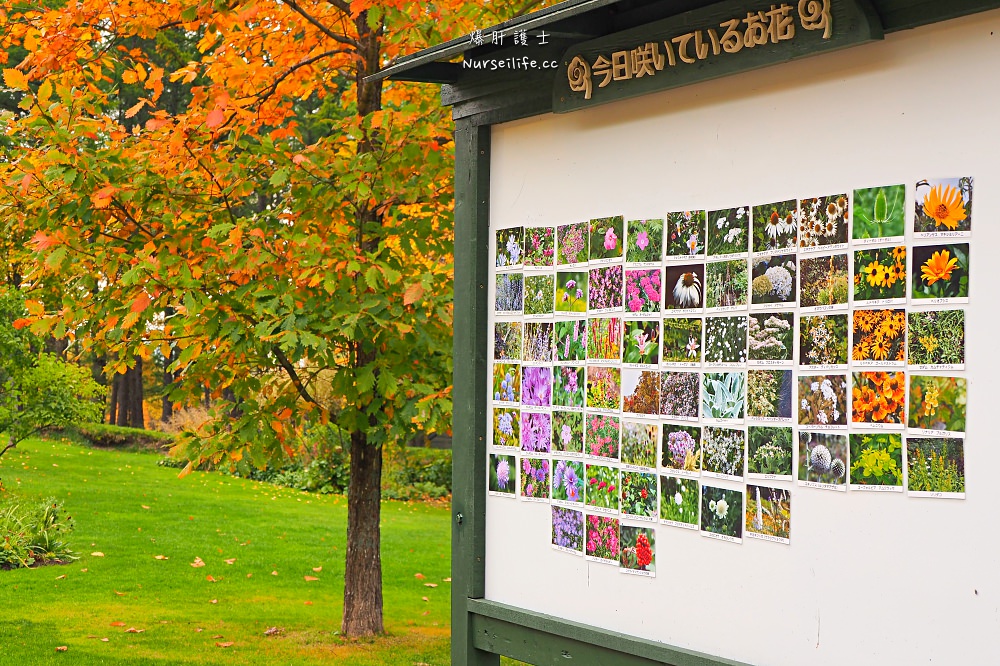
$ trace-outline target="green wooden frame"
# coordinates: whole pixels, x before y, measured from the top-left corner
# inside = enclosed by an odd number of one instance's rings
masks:
[[[576,666],[741,666],[736,662],[485,600],[487,464],[487,421],[488,325],[489,220],[491,125],[552,112],[552,74],[527,71],[507,76],[466,76],[436,59],[444,49],[451,56],[473,50],[458,39],[402,62],[387,74],[400,79],[443,83],[442,102],[453,107],[455,122],[455,278],[452,559],[452,664],[456,666],[497,666],[501,654],[537,665],[572,664]],[[1000,7],[1000,0],[952,0],[932,3],[925,0],[870,0],[886,34]],[[603,21],[611,2],[604,0],[577,0],[565,3],[564,20],[578,29],[574,41],[558,40],[548,48],[536,51],[539,57],[560,57],[569,45],[601,36],[592,26]],[[631,14],[650,22],[678,12],[677,7],[708,6],[712,2],[660,2],[628,3]],[[526,21],[515,20],[505,25],[509,30]]]

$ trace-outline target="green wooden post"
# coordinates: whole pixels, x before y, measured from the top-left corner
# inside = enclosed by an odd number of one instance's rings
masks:
[[[466,122],[456,126],[454,329],[452,577],[452,663],[471,666],[498,666],[500,656],[474,648],[472,621],[467,607],[469,599],[483,599],[485,592],[485,519],[487,448],[486,444],[487,418],[487,329],[489,309],[487,296],[489,229],[490,126],[476,126]]]

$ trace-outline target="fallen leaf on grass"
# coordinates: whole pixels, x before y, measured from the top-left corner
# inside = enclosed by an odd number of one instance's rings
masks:
[[[423,579],[426,577],[421,573],[416,573],[415,576],[415,578],[419,579]]]
[[[322,571],[322,566],[321,566],[311,569],[315,572],[317,572],[317,573]]]
[[[448,577],[443,579],[444,582],[450,583],[452,582],[452,578]]]
[[[305,600],[304,605],[313,605],[313,602],[309,601],[306,601]]]
[[[200,633],[204,631],[204,629],[199,627],[200,628],[195,628],[194,632]]]
[[[231,565],[235,564],[236,560],[236,558],[230,558],[232,559],[228,559],[224,560],[226,564]]]
[[[57,576],[55,580],[59,580],[67,578],[66,577],[65,573],[64,575]]]
[[[271,627],[265,630],[264,635],[271,636],[281,634],[284,630],[283,628],[275,627]]]
[[[131,633],[135,634],[144,633],[145,629],[140,629],[133,627],[131,627],[127,629],[126,628],[125,633]]]
[[[429,611],[426,611],[422,612],[422,615],[425,616],[429,615]]]
[[[67,646],[59,646],[54,649],[58,652],[65,652],[69,649],[68,648]]]
[[[125,622],[121,621],[111,622],[110,626],[117,627],[121,627],[125,626]]]
[[[154,559],[159,560],[167,560],[170,558],[167,556],[161,555],[158,555],[154,556]]]
[[[80,570],[81,573],[85,573],[89,571],[88,570],[87,568],[84,568]]]
[[[438,584],[432,583],[425,583],[424,585],[427,587],[431,588],[435,588],[438,587]]]
[[[217,598],[212,600],[211,599],[209,603],[213,604],[217,604],[218,602]]]
[[[207,581],[212,583],[219,582],[219,579],[214,578],[211,574],[205,577]]]
[[[429,602],[429,598],[425,596],[423,596],[422,599],[423,601],[428,602]]]
[[[312,576],[304,576],[304,581],[309,582],[317,581],[320,579],[319,578]]]
[[[273,576],[277,576],[279,575],[277,571],[275,570],[276,571],[272,571],[271,574]]]
[[[117,591],[118,590],[114,590],[115,595],[120,596],[126,596],[126,593]]]
[[[149,511],[150,507],[145,505],[141,505],[141,508]]]
[[[190,563],[190,566],[195,568],[204,567],[205,563],[200,557],[196,557],[192,563]]]
[[[91,555],[93,557],[103,557],[105,556],[103,552],[92,552]]]
[[[228,648],[234,645],[234,642],[216,642],[215,646],[222,648]]]
[[[213,635],[212,638],[213,640],[218,639],[224,638],[224,635],[219,634],[217,635]]]
[[[246,577],[249,578],[251,578],[253,574],[252,573],[248,573]]]
[[[108,638],[105,637],[100,639],[101,642],[109,642],[109,638]]]

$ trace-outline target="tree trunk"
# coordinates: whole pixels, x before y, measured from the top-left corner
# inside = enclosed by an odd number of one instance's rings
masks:
[[[125,372],[115,375],[112,381],[109,423],[120,426],[144,429],[143,398],[143,381],[142,374],[143,368],[142,359],[137,357],[134,367],[128,368]]]
[[[382,464],[382,447],[370,444],[364,431],[351,434],[350,457],[350,477],[348,489],[348,516],[343,623],[341,632],[347,636],[365,636],[384,633],[383,618],[382,573],[380,554],[380,495]]]

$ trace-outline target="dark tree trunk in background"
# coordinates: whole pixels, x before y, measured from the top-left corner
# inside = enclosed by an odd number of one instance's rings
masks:
[[[134,367],[128,369],[123,373],[118,374],[113,378],[111,386],[111,401],[109,419],[109,424],[144,429],[143,400],[143,385],[142,372],[143,366],[142,359],[137,357]]]
[[[382,447],[369,443],[366,433],[356,432],[351,434],[350,457],[350,477],[348,489],[348,533],[345,576],[344,609],[342,632],[349,636],[364,636],[383,633],[382,569],[380,555],[380,495],[382,464]]]

